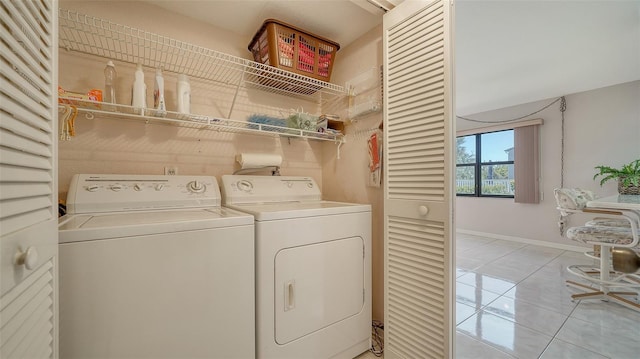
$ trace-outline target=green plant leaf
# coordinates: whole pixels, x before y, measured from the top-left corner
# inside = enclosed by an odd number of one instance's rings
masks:
[[[618,169],[603,165],[594,167],[598,172],[593,177],[594,180],[601,176],[600,183],[601,186],[609,180],[620,180],[623,186],[638,186],[640,183],[640,159],[637,159],[628,164],[623,165],[620,169]]]

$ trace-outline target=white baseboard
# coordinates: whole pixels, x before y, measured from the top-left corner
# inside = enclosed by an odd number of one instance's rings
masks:
[[[553,242],[549,242],[519,237],[503,235],[499,234],[482,232],[462,229],[456,229],[457,233],[465,234],[488,238],[493,239],[497,239],[510,241],[534,245],[549,247],[564,250],[579,252],[583,252],[591,247],[583,247],[565,244],[562,244]]]

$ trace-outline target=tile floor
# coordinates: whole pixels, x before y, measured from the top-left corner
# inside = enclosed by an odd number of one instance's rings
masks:
[[[456,302],[456,358],[539,358],[543,359],[568,358],[600,358],[623,359],[640,358],[640,313],[613,303],[594,301],[572,302],[570,296],[572,290],[565,285],[566,278],[576,279],[565,271],[568,264],[589,264],[593,261],[580,253],[546,247],[458,234],[456,240],[457,261]]]
[[[457,234],[456,243],[457,258],[456,289],[456,358],[509,359],[517,358],[564,359],[578,358],[583,359],[640,359],[640,313],[613,303],[594,301],[572,302],[570,296],[572,289],[565,286],[565,279],[576,278],[565,271],[568,264],[588,264],[592,261],[580,253],[546,247],[461,234]],[[377,358],[371,353],[365,353],[357,359],[372,359]]]

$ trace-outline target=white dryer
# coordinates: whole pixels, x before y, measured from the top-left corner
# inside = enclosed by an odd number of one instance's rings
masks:
[[[251,216],[221,207],[218,183],[214,177],[203,176],[103,175],[75,175],[70,185],[67,202],[68,214],[60,219],[59,229],[60,327],[60,357],[66,359],[83,358],[253,358],[255,354],[254,251],[254,222]]]
[[[223,202],[226,206],[255,216],[256,257],[256,358],[352,358],[370,349],[371,321],[371,205],[325,201],[321,200],[321,191],[311,177],[261,176],[244,176],[231,175],[222,177]]]

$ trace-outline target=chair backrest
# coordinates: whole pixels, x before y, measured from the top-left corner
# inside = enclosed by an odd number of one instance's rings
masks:
[[[595,199],[595,194],[591,191],[578,188],[556,188],[554,191],[554,196],[556,200],[558,208],[563,216],[567,216],[573,212],[580,211],[586,207],[587,202]]]

